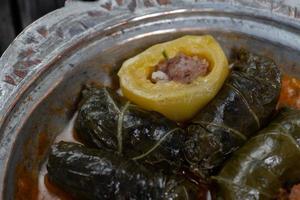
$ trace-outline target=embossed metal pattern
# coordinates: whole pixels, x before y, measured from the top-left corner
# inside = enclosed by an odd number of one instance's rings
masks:
[[[15,150],[15,139],[20,136],[20,127],[26,118],[28,104],[20,112],[13,112],[14,108],[23,107],[18,105],[19,101],[26,92],[42,75],[46,75],[59,61],[63,60],[82,44],[90,41],[122,35],[132,34],[125,39],[134,39],[147,36],[147,29],[153,34],[153,27],[157,27],[157,35],[165,32],[158,32],[166,26],[170,32],[180,28],[178,24],[172,29],[170,22],[174,16],[181,16],[177,19],[188,17],[194,22],[184,24],[191,28],[194,23],[198,23],[194,16],[204,13],[201,17],[203,26],[207,22],[207,30],[214,27],[208,23],[215,23],[220,27],[226,22],[232,20],[232,24],[228,23],[223,25],[224,30],[229,29],[242,32],[251,31],[248,35],[255,34],[273,40],[279,37],[278,44],[283,45],[286,41],[288,46],[300,52],[300,1],[296,0],[174,0],[103,0],[87,3],[68,0],[65,7],[53,12],[33,23],[22,32],[5,52],[0,60],[0,185],[4,183],[6,173],[10,167],[8,163],[11,152]],[[129,29],[136,26],[146,31],[138,30],[137,37],[130,31],[124,33],[124,29]],[[224,14],[225,18],[219,17],[220,22],[215,21],[214,15],[219,16]],[[273,25],[277,32],[268,33],[268,29],[272,30]],[[160,26],[154,23],[162,18]],[[4,198],[1,190],[0,199]],[[245,20],[236,18],[244,16]]]

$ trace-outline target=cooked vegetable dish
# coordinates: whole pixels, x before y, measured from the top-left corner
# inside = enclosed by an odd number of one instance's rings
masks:
[[[258,133],[258,135],[252,138],[229,159],[224,166],[218,176],[214,177],[217,181],[219,186],[219,195],[224,199],[228,199],[232,200],[239,199],[275,199],[280,188],[285,184],[297,183],[300,179],[300,164],[299,160],[300,156],[300,110],[284,109],[280,110],[278,116],[265,128]]]
[[[197,195],[199,194],[197,185],[191,181],[178,176],[168,176],[161,173],[146,168],[134,161],[124,158],[119,155],[97,149],[89,149],[80,144],[60,142],[52,147],[48,163],[48,171],[50,180],[56,183],[61,187],[70,192],[78,198],[85,199],[172,199],[197,199]]]
[[[182,164],[182,149],[186,135],[183,129],[177,126],[177,124],[158,113],[144,110],[107,88],[96,89],[95,87],[83,90],[83,103],[79,110],[78,116],[75,125],[76,130],[78,135],[88,146],[97,148],[125,156],[131,160],[140,161],[144,163],[156,165],[167,164],[173,168],[166,168],[166,172],[174,168],[179,168]]]
[[[134,199],[203,200],[211,199],[238,200],[243,199],[263,200],[276,199],[281,200],[286,199],[295,200],[299,198],[300,166],[300,112],[297,108],[299,101],[297,80],[292,81],[282,76],[279,67],[269,58],[241,49],[233,49],[228,61],[221,47],[213,37],[208,36],[187,36],[171,41],[155,45],[134,57],[126,60],[118,72],[121,92],[105,87],[101,87],[91,84],[85,85],[82,91],[74,126],[78,139],[77,143],[61,141],[52,145],[47,165],[47,177],[51,183],[69,194],[74,199]],[[293,87],[293,94],[287,93],[287,87]],[[296,98],[291,103],[289,94]]]
[[[120,80],[120,86],[125,97],[129,100],[145,109],[156,111],[175,121],[185,121],[191,118],[215,96],[222,86],[229,72],[228,63],[227,59],[221,47],[212,36],[207,35],[205,36],[187,36],[171,41],[155,45],[134,57],[125,61],[118,73]]]

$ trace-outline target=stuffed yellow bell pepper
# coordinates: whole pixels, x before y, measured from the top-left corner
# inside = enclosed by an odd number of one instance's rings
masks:
[[[222,86],[229,72],[228,63],[227,59],[222,49],[215,39],[212,36],[206,35],[204,36],[185,36],[175,40],[155,45],[149,48],[136,56],[125,61],[118,73],[120,80],[120,84],[123,95],[133,102],[145,109],[156,111],[175,121],[184,121],[191,118],[214,97]]]

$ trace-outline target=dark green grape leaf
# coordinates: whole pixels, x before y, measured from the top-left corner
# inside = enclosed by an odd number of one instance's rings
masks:
[[[80,144],[61,142],[52,146],[47,167],[49,180],[54,183],[77,199],[108,199],[123,200],[128,199],[137,200],[141,199],[166,200],[184,200],[199,199],[198,196],[201,192],[197,184],[179,176],[167,176],[155,171],[148,169],[134,161],[126,159],[115,153],[102,151],[98,149],[89,149]]]
[[[245,145],[235,152],[222,169],[218,176],[214,177],[218,185],[218,193],[219,199],[231,200],[250,199],[261,200],[275,199],[278,193],[280,188],[288,182],[292,182],[296,183],[300,181],[300,111],[288,109],[287,108],[280,111],[280,112],[276,119],[267,127],[259,132],[259,134],[248,141]]]
[[[166,169],[168,172],[171,165],[174,170],[182,166],[182,150],[186,135],[182,129],[178,127],[176,123],[167,119],[158,113],[146,111],[131,103],[118,95],[113,91],[107,88],[95,89],[97,88],[89,88],[83,91],[83,101],[81,105],[75,125],[78,135],[90,146],[109,151],[116,152],[130,159],[136,160],[153,165],[160,165],[160,169]]]
[[[211,173],[211,171],[222,164],[226,158],[259,130],[267,124],[274,112],[278,99],[280,91],[280,73],[279,69],[272,60],[242,50],[238,50],[234,55],[232,60],[233,66],[233,70],[223,87],[213,100],[203,109],[196,115],[188,129],[190,137],[186,142],[185,155],[191,166],[193,171],[205,173]]]

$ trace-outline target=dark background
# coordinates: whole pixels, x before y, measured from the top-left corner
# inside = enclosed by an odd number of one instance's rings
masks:
[[[0,0],[0,56],[3,52],[18,34],[28,25],[37,19],[46,14],[56,9],[64,6],[65,0]],[[84,0],[87,1],[93,1],[91,0]]]

